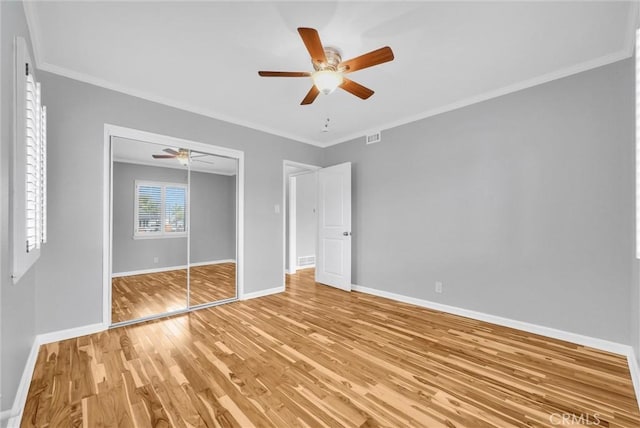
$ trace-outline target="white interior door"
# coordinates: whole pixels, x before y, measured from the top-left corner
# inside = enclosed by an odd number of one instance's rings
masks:
[[[322,169],[318,170],[318,248],[316,256],[316,281],[328,285],[347,291],[351,291],[351,163],[345,163]]]

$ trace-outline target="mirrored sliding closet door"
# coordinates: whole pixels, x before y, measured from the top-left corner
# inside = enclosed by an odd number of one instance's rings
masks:
[[[111,325],[130,323],[188,311],[237,299],[238,207],[238,159],[190,149],[112,136],[111,211]]]
[[[112,323],[126,322],[184,310],[188,308],[188,182],[189,176],[187,151],[181,152],[175,148],[144,142],[112,137],[112,291]]]
[[[236,276],[236,216],[237,160],[201,152],[192,151],[190,166],[190,204],[189,301],[191,307],[237,298]]]

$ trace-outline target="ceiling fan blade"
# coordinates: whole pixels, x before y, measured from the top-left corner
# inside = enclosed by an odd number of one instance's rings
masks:
[[[176,157],[176,155],[158,155],[154,154],[151,156],[155,159],[172,159]]]
[[[374,94],[374,91],[359,84],[347,78],[343,78],[343,83],[339,86],[346,91],[362,99],[367,99]]]
[[[316,86],[314,85],[313,85],[303,100],[302,99],[301,105],[307,105],[313,103],[313,102],[319,94],[320,93]]]
[[[390,47],[386,46],[385,47],[375,50],[352,59],[342,62],[339,66],[339,68],[345,67],[344,73],[350,73],[359,70],[394,60],[394,54]]]
[[[259,71],[258,74],[263,77],[307,77],[311,76],[311,72],[294,72],[272,71]]]
[[[318,64],[327,62],[325,53],[324,48],[320,40],[318,32],[314,28],[309,28],[299,27],[298,31],[310,55],[313,62]]]
[[[180,153],[176,151],[176,150],[168,148],[163,149],[164,152],[169,153],[173,155],[174,155],[174,156],[179,154]]]

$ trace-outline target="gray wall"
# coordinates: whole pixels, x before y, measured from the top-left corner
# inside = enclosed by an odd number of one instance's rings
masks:
[[[0,259],[2,276],[0,278],[0,318],[0,336],[2,340],[0,348],[1,395],[0,411],[8,410],[12,407],[16,390],[36,333],[36,282],[40,278],[36,271],[36,267],[32,267],[23,277],[18,284],[14,285],[10,277],[11,267],[10,248],[12,248],[9,198],[9,191],[12,180],[9,160],[12,156],[14,107],[13,100],[13,41],[15,36],[20,36],[26,39],[33,59],[30,40],[21,2],[3,1],[0,4],[1,11],[0,34],[1,100],[0,185]],[[42,249],[43,254],[49,251],[48,245]]]
[[[316,219],[316,172],[296,176],[296,257],[309,256],[314,256],[316,249],[316,232],[317,228]]]
[[[191,237],[190,241],[191,249],[190,253],[191,263],[196,263],[232,259],[236,259],[236,176],[229,176],[198,172],[191,172],[190,204],[191,208],[190,221]]]
[[[113,228],[112,269],[113,273],[121,273],[149,269],[187,265],[187,238],[147,239],[133,239],[134,229],[135,180],[145,180],[187,184],[188,171],[172,168],[165,168],[114,162],[113,167]],[[158,263],[154,263],[154,257],[158,257]]]
[[[634,247],[634,64],[630,59],[382,132],[382,142],[368,146],[360,139],[331,147],[325,151],[325,165],[353,161],[353,282],[360,285],[623,343],[630,343],[631,293]],[[436,280],[444,283],[444,294],[433,292]]]
[[[162,105],[52,74],[40,72],[44,92],[44,102],[48,107],[49,175],[49,236],[48,251],[42,255],[38,268],[37,319],[37,332],[48,332],[102,322],[102,229],[92,220],[103,217],[103,143],[104,124],[108,123],[240,150],[245,152],[245,293],[281,286],[283,282],[282,256],[283,252],[282,209],[277,214],[273,206],[282,204],[282,168],[284,159],[313,164],[321,163],[323,153],[319,148]],[[69,233],[77,229],[83,233]]]

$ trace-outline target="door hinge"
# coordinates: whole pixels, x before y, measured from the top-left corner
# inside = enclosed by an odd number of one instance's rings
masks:
[[[29,74],[29,63],[25,63],[25,71],[27,77]]]

